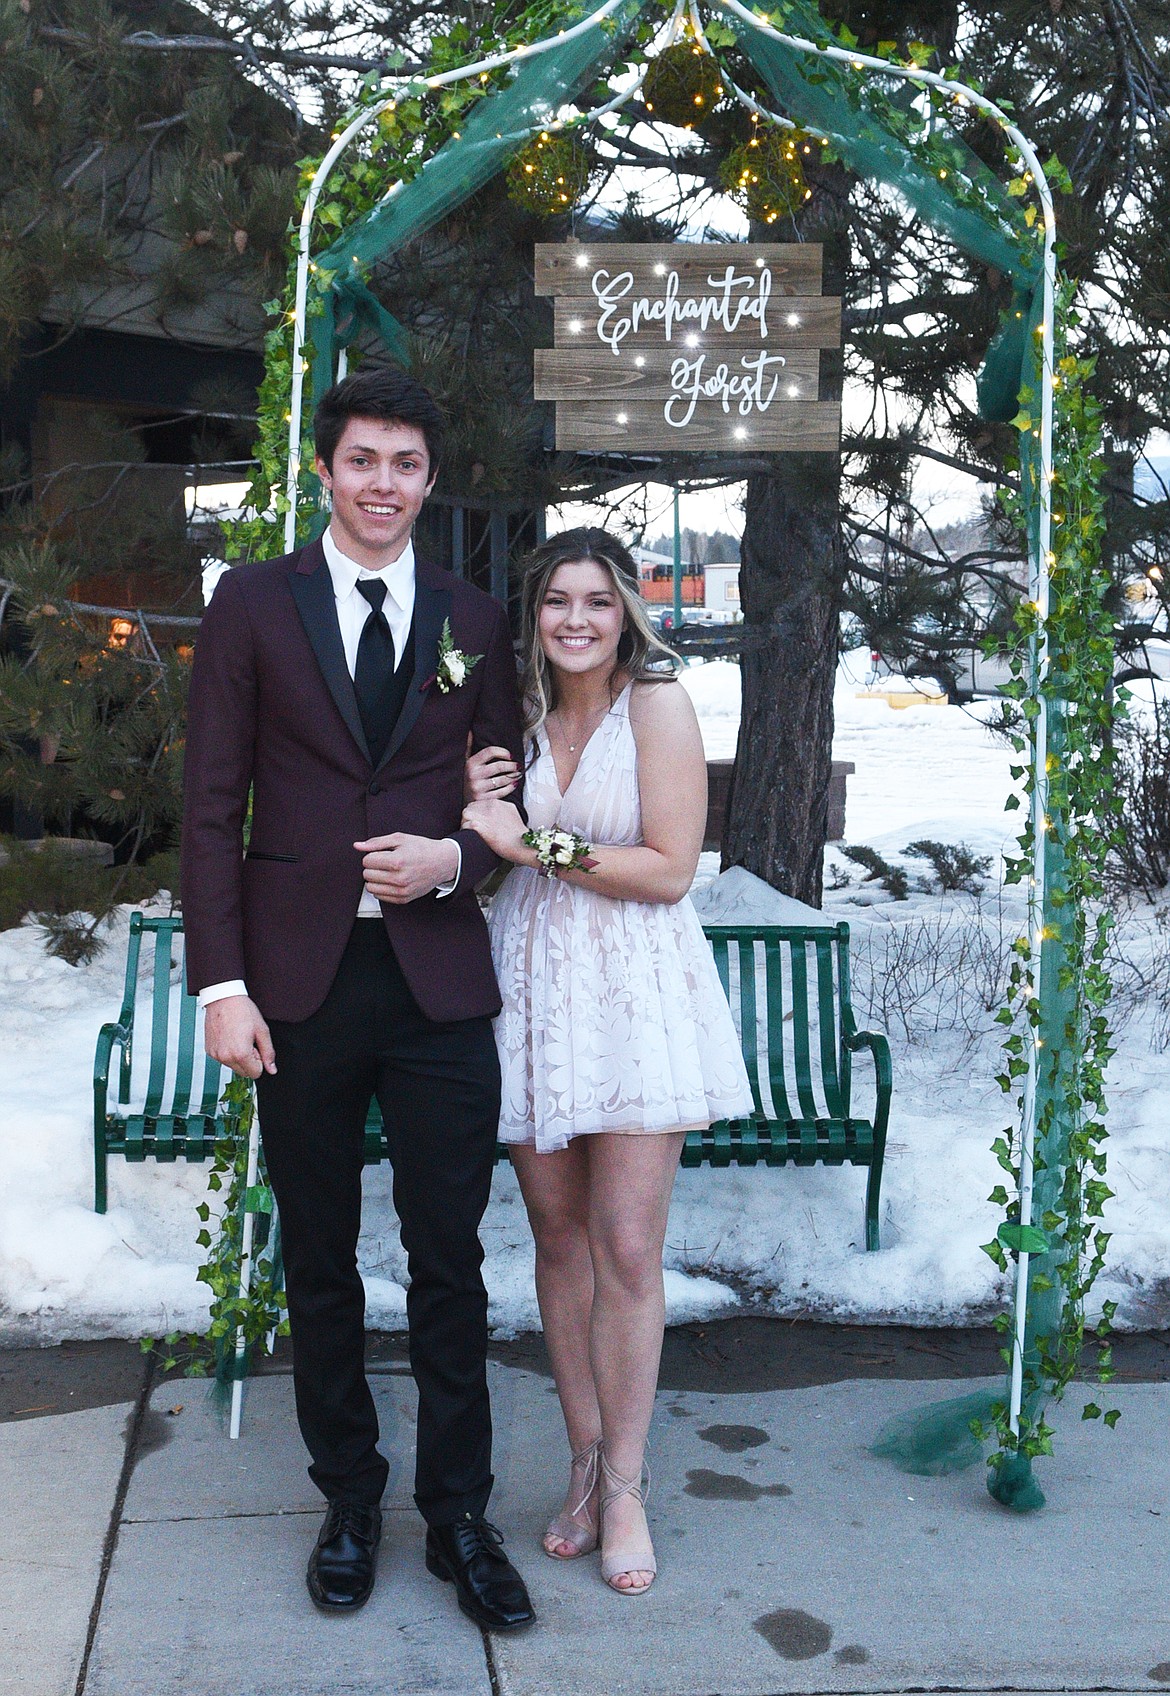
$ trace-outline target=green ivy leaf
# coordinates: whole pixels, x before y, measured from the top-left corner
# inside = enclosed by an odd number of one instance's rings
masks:
[[[1051,1246],[1047,1233],[1033,1225],[1026,1225],[1005,1223],[1000,1226],[997,1235],[997,1240],[1008,1250],[1016,1253],[1045,1254]]]

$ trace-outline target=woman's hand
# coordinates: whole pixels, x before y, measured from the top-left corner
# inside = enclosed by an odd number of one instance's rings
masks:
[[[516,863],[526,862],[533,857],[522,841],[526,826],[514,803],[498,799],[484,799],[469,802],[464,809],[461,822],[462,827],[476,831],[492,850],[501,857]]]
[[[467,803],[506,798],[516,789],[519,778],[519,769],[508,750],[501,746],[489,746],[467,759],[464,777],[464,799]]]

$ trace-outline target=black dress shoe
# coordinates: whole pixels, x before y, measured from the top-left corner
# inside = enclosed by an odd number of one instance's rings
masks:
[[[307,1570],[307,1584],[311,1598],[318,1608],[331,1612],[354,1611],[365,1603],[373,1591],[378,1547],[383,1526],[378,1506],[331,1501]]]
[[[426,1566],[432,1574],[455,1585],[460,1609],[483,1629],[496,1632],[519,1631],[533,1623],[535,1616],[524,1582],[505,1554],[501,1533],[484,1519],[466,1519],[448,1525],[428,1528],[426,1543]]]

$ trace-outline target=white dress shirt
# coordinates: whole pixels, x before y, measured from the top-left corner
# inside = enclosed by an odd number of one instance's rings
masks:
[[[366,620],[374,610],[356,588],[358,581],[382,581],[387,589],[382,608],[391,632],[396,666],[400,663],[410,632],[415,600],[415,558],[412,540],[408,540],[401,556],[380,571],[368,570],[345,555],[337,545],[329,527],[320,538],[335,595],[336,610],[347,667],[351,677],[355,675],[358,647]],[[199,1006],[206,1007],[214,1001],[248,993],[243,980],[230,980],[204,988],[198,995]],[[381,906],[376,896],[364,888],[356,914],[358,918],[381,918]],[[456,873],[449,882],[436,886],[436,895],[441,898],[454,892],[462,872],[462,845],[450,837],[457,854]]]

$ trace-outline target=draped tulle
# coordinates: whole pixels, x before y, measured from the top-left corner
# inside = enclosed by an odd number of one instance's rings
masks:
[[[666,1132],[746,1115],[753,1106],[732,1017],[697,916],[688,898],[672,905],[613,899],[514,867],[494,900],[490,921],[493,954],[504,1005],[495,1026],[502,1071],[501,1139],[555,1151],[580,1134]],[[547,739],[542,731],[525,786],[526,806],[532,826],[559,825],[579,832],[593,844],[636,845],[642,841],[635,741],[628,717],[629,687],[585,746],[577,771],[562,797]]]

